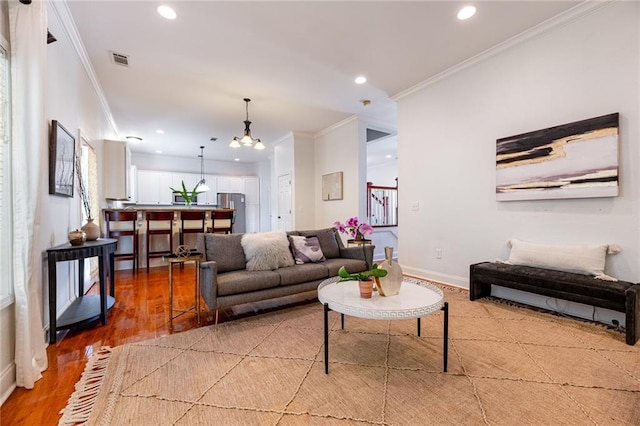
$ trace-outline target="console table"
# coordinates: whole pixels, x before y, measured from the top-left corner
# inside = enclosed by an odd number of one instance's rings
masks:
[[[48,249],[49,305],[50,326],[49,331],[49,343],[56,343],[56,330],[72,328],[99,318],[104,326],[107,321],[107,311],[115,304],[114,259],[114,253],[117,248],[117,239],[99,239],[94,241],[88,241],[79,246],[72,246],[69,242]],[[78,260],[79,296],[57,319],[57,262]],[[100,295],[84,295],[84,259],[96,256],[99,258],[99,277]],[[110,290],[111,296],[107,296],[107,287],[105,261],[105,256],[109,259],[110,282]]]

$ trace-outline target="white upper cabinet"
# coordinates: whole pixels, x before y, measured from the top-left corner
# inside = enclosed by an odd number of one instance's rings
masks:
[[[216,205],[217,201],[217,180],[215,175],[205,175],[205,180],[207,185],[211,190],[198,194],[197,205],[202,206],[211,206]]]
[[[103,185],[104,198],[108,200],[114,200],[127,201],[131,200],[131,179],[130,175],[131,163],[131,156],[130,151],[125,142],[108,140],[104,140],[103,147],[103,164],[104,176]]]
[[[138,204],[149,205],[172,205],[172,192],[170,187],[173,187],[172,173],[144,170],[138,170],[137,175],[138,190],[137,191]]]
[[[250,176],[248,177],[243,177],[243,183],[244,193],[246,197],[246,204],[257,204],[260,202],[259,197],[259,177]]]
[[[244,181],[242,177],[231,177],[230,180],[230,188],[229,192],[234,193],[244,193],[245,191],[244,185]]]

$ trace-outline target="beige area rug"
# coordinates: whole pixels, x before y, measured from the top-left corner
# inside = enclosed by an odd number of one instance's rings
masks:
[[[416,337],[416,320],[388,321],[366,320],[345,316],[345,330],[340,329],[339,315],[331,312],[330,371],[325,376],[323,361],[323,314],[320,302],[225,323],[217,328],[207,327],[153,340],[112,348],[89,366],[61,421],[79,422],[88,416],[87,424],[122,425],[366,425],[640,425],[640,347],[625,345],[623,334],[592,324],[486,300],[470,302],[465,291],[445,289],[445,298],[450,303],[449,346],[449,372],[442,373],[442,311],[422,319],[422,337]],[[92,389],[100,384],[99,392],[92,398]],[[74,411],[71,405],[74,401],[82,403]]]

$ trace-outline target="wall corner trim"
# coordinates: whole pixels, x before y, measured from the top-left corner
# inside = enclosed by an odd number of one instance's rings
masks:
[[[69,9],[66,0],[54,1],[49,3],[59,19],[80,60],[87,75],[95,91],[101,105],[103,111],[115,134],[119,134],[119,132],[103,90],[94,70]]]

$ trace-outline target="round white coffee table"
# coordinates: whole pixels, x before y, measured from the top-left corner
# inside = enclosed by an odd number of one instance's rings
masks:
[[[421,329],[420,318],[441,310],[444,312],[443,372],[447,372],[448,348],[448,302],[444,302],[444,295],[441,289],[430,283],[414,279],[404,278],[399,294],[388,297],[380,296],[376,291],[370,299],[360,298],[357,281],[338,282],[339,277],[333,277],[325,280],[318,285],[318,299],[324,306],[324,325],[325,373],[328,374],[329,343],[329,335],[328,312],[332,310],[341,313],[341,325],[344,330],[344,314],[367,319],[388,320],[417,319],[417,335],[420,336]]]

